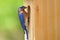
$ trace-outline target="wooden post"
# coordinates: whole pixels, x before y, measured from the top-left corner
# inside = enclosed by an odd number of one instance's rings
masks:
[[[29,36],[29,40],[60,40],[60,37],[59,39],[60,35],[60,30],[59,32],[60,28],[60,0],[30,0],[31,13],[30,16],[30,25]],[[27,5],[29,4],[24,4]],[[25,3],[27,3],[26,1]]]

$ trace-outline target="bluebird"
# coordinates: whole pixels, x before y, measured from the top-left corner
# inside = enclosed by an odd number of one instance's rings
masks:
[[[24,6],[22,6],[18,8],[18,14],[21,25],[24,32],[26,31],[27,39],[28,40],[28,30],[25,24],[25,21],[28,16],[28,15],[24,9],[28,8]]]

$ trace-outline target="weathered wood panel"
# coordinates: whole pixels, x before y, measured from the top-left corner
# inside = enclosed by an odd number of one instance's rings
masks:
[[[31,0],[30,2],[31,12],[30,19],[31,17],[30,21],[30,25],[29,36],[29,40],[60,40],[60,0]],[[28,5],[28,4],[27,3],[27,5]]]

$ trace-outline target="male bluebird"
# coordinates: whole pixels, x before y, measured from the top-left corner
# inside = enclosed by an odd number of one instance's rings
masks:
[[[24,9],[28,7],[22,6],[20,8],[19,6],[18,13],[19,18],[23,31],[24,29],[24,33],[26,30],[27,38],[28,40],[28,32],[27,28],[25,24],[25,20],[28,15],[27,14]]]

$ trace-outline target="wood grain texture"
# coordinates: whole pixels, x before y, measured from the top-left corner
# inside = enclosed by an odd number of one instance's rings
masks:
[[[60,0],[35,0],[31,1],[33,0],[29,1],[31,2],[30,6],[31,8],[31,12],[30,19],[31,17],[30,22],[30,28],[29,33],[30,37],[29,35],[29,40],[60,40]]]

